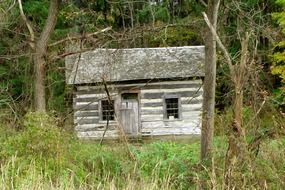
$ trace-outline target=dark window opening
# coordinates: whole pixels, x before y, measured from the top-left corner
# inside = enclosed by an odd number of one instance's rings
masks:
[[[138,99],[138,93],[124,93],[121,95],[123,100],[136,99]]]
[[[102,115],[102,120],[105,121],[110,120],[114,120],[114,100],[110,100],[112,101],[110,102],[107,100],[103,100],[101,101]]]
[[[179,117],[179,103],[178,98],[167,98],[165,99],[166,107],[166,118],[169,119],[174,119],[172,118],[178,119]]]

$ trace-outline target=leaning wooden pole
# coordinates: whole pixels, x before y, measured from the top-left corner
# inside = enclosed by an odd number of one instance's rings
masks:
[[[206,31],[207,29],[205,40],[205,76],[204,80],[203,103],[203,116],[202,125],[201,148],[201,160],[203,161],[207,160],[211,160],[211,153],[214,130],[214,121],[215,97],[216,75],[216,37],[207,26]],[[207,7],[207,14],[210,21],[214,29],[216,30],[217,26],[218,9],[219,9],[220,0],[209,0]]]

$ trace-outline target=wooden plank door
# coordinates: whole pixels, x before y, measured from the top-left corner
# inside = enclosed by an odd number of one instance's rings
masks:
[[[136,99],[123,99],[121,103],[121,107],[120,114],[121,116],[122,126],[126,134],[133,135],[137,135],[139,130],[139,109],[138,100]]]

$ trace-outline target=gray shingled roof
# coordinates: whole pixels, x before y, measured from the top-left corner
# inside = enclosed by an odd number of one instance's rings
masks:
[[[121,81],[145,79],[159,79],[183,77],[191,77],[204,76],[204,61],[205,53],[204,46],[187,46],[183,47],[152,48],[115,49],[97,49],[79,54],[74,54],[66,57],[65,61],[66,67],[66,80],[68,84],[78,84],[98,82],[102,81],[102,77],[104,77],[105,81]]]

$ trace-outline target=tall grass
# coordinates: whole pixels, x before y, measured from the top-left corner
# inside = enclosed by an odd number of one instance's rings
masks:
[[[124,180],[124,185],[117,182],[121,180],[122,176],[112,176],[109,174],[94,176],[100,179],[100,181],[95,180],[89,181],[82,181],[75,183],[75,181],[78,181],[76,174],[71,170],[70,170],[68,175],[58,176],[57,175],[58,179],[53,179],[47,176],[36,166],[35,161],[31,161],[31,163],[25,166],[25,171],[24,175],[21,167],[15,167],[18,163],[17,157],[13,157],[5,163],[1,165],[0,172],[1,170],[1,176],[0,185],[1,189],[33,189],[37,190],[54,189],[70,189],[68,190],[77,189],[111,189],[109,190],[120,189],[130,190],[137,189],[147,190],[170,189],[176,189],[171,183],[171,176],[169,176],[161,179],[156,176],[149,180],[143,179],[135,179],[129,174]]]
[[[95,142],[88,142],[80,141],[71,134],[57,128],[54,119],[46,115],[28,114],[24,120],[24,127],[18,132],[0,125],[0,189],[108,189],[113,190],[117,189],[130,190],[137,189],[154,190],[163,189],[167,190],[176,189],[199,189],[202,181],[207,183],[208,189],[227,189],[224,182],[225,169],[224,165],[225,155],[227,151],[227,137],[215,137],[213,165],[210,169],[199,164],[200,146],[198,142],[190,144],[169,142],[159,142],[135,145],[130,145],[130,149],[135,157],[135,161],[131,158],[123,145],[117,142],[113,142],[102,146]],[[285,163],[283,159],[285,155],[285,141],[283,136],[275,140],[269,139],[262,143],[258,155],[250,159],[249,163],[236,165],[231,185],[237,189],[285,189]]]

